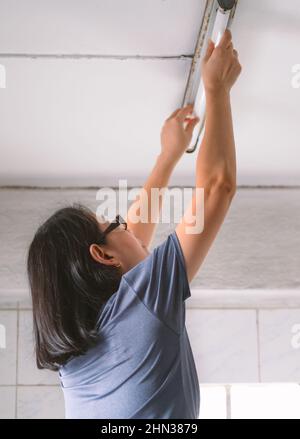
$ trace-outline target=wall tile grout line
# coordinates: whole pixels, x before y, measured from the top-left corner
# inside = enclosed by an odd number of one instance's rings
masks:
[[[259,315],[259,309],[256,309],[256,329],[257,335],[256,333],[257,341],[257,355],[258,373],[258,380],[260,384],[261,382],[261,358],[260,339],[260,334]]]
[[[10,388],[11,387],[46,387],[56,387],[60,388],[60,385],[58,384],[41,384],[43,383],[35,384],[18,384],[17,386],[14,384],[7,384],[3,383],[5,384],[0,384],[0,387]]]
[[[16,385],[14,384],[8,384],[2,383],[4,384],[0,384],[1,389],[3,387],[8,388],[12,387],[16,387]]]
[[[19,313],[20,315],[19,306],[19,301],[17,304],[18,307],[17,312],[17,329],[16,348],[16,380],[15,399],[15,419],[17,419],[18,415],[18,374],[19,360],[18,362],[19,356]]]
[[[60,385],[58,384],[45,384],[39,383],[37,384],[18,384],[17,388],[37,387],[52,387],[56,388],[54,387],[60,388]]]
[[[10,311],[18,311],[18,308],[8,308],[2,307],[4,308],[0,307],[0,311],[7,311],[5,312]]]
[[[226,396],[226,419],[231,419],[231,385],[227,385],[225,386]]]

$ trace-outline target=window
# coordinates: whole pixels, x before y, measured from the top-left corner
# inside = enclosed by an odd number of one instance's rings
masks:
[[[256,384],[208,385],[204,384],[200,385],[201,400],[200,405],[200,419],[266,419],[300,419],[300,385],[296,383],[258,383]]]

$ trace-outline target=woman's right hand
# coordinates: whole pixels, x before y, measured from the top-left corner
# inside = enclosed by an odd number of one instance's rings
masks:
[[[204,84],[205,91],[208,92],[216,93],[224,91],[229,93],[231,88],[240,74],[242,68],[238,59],[238,53],[234,48],[232,42],[232,36],[230,30],[226,29],[218,45],[215,47],[214,43],[210,40],[209,41],[206,53],[201,64],[202,79]]]

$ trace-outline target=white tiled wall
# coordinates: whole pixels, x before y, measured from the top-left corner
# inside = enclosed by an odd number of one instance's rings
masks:
[[[17,394],[18,398],[17,403],[17,417],[26,419],[48,418],[64,418],[64,405],[63,394],[60,388],[56,386],[19,386]]]
[[[211,383],[224,382],[254,382],[258,381],[258,355],[256,329],[256,315],[255,310],[206,310],[188,309],[186,326],[190,335],[190,340],[198,370],[199,378],[203,382]]]
[[[32,312],[30,309],[20,308],[29,301],[2,301],[0,296],[0,323],[5,329],[5,347],[1,345],[0,352],[0,418],[64,418],[64,406],[63,395],[59,385],[59,379],[56,372],[38,369],[35,362],[32,323]]]
[[[16,397],[17,387],[15,386],[1,386],[0,384],[0,419],[12,419],[16,417]]]
[[[261,377],[262,381],[268,381],[272,382],[281,381],[292,381],[290,382],[300,381],[300,345],[296,341],[297,334],[300,339],[300,309],[281,309],[279,310],[259,310],[259,332],[261,363]],[[292,330],[296,325],[298,326],[297,333]]]
[[[12,309],[2,311],[0,307],[0,323],[5,329],[5,348],[0,348],[0,384],[11,385],[16,385],[16,372],[17,344],[17,311]]]
[[[282,382],[300,382],[300,349],[292,346],[292,328],[295,323],[300,323],[300,309],[204,309],[193,307],[191,299],[187,299],[186,325],[195,359],[201,391],[201,417],[211,417],[210,401],[219,401],[214,417],[228,417],[228,393],[233,383]],[[17,303],[0,304],[0,324],[5,325],[7,349],[0,349],[0,417],[5,418],[64,418],[63,394],[60,388],[57,373],[44,370],[38,370],[35,363],[32,326],[32,311]]]
[[[34,355],[33,335],[32,320],[32,312],[29,310],[19,310],[19,326],[18,349],[18,384],[25,385],[59,385],[59,379],[57,374],[51,371],[38,369],[35,362]]]

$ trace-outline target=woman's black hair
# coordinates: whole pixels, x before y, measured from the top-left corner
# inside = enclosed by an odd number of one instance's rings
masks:
[[[32,299],[36,362],[39,369],[45,368],[56,371],[72,357],[84,354],[88,348],[94,346],[98,338],[96,324],[101,307],[119,287],[122,274],[119,268],[98,263],[90,256],[89,247],[92,243],[105,244],[106,240],[92,211],[78,202],[71,206],[59,209],[43,224],[39,227],[29,247],[27,263],[27,270]]]

